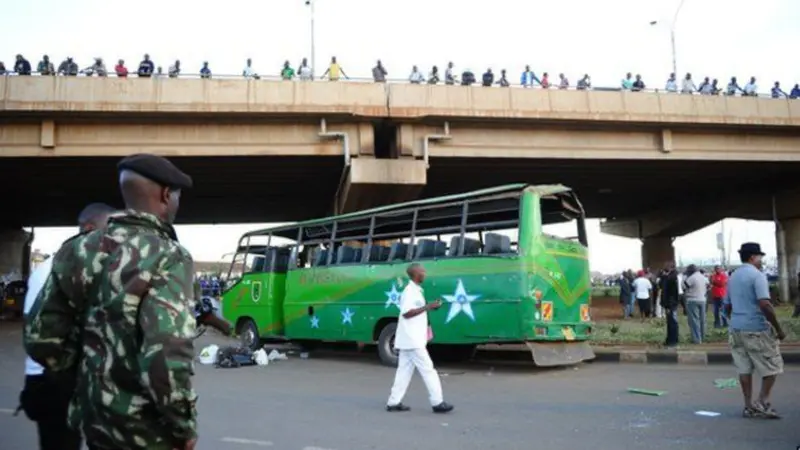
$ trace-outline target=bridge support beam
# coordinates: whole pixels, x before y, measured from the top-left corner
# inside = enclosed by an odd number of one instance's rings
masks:
[[[384,205],[416,199],[427,182],[427,171],[424,161],[411,159],[378,159],[361,157],[352,159],[349,168],[343,175],[343,179],[336,196],[334,209],[337,214],[351,212]]]
[[[0,275],[15,273],[24,278],[28,275],[30,263],[30,249],[32,238],[32,234],[20,229],[0,229]]]
[[[673,238],[666,236],[660,236],[658,237],[651,237],[643,239],[643,244],[641,249],[642,261],[642,268],[649,268],[654,271],[661,270],[667,263],[675,261],[675,251],[673,245]]]
[[[780,293],[782,302],[790,302],[800,307],[800,293],[798,283],[798,277],[800,274],[800,218],[780,220],[780,227],[776,227],[776,238],[779,266],[785,263],[786,267],[785,273],[780,266],[780,275],[785,275],[788,281],[788,285],[783,285]]]

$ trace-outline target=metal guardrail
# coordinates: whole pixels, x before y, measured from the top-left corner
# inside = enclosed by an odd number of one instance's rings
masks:
[[[372,78],[360,77],[342,77],[334,81],[319,76],[314,79],[302,79],[296,74],[292,79],[285,79],[278,75],[268,74],[248,77],[234,74],[213,74],[206,79],[220,79],[231,80],[236,79],[254,82],[263,81],[322,82],[344,82],[398,84],[413,84],[408,79],[392,78],[387,78],[386,81],[376,82]],[[43,75],[38,72],[33,72],[29,75],[20,75],[12,71],[7,71],[0,76],[60,76],[110,78],[145,78],[154,80],[187,79],[204,79],[200,73],[181,73],[176,77],[171,77],[167,73],[155,74],[145,77],[141,77],[135,72],[129,72],[127,76],[121,77],[110,71],[107,76],[101,77],[94,74],[89,74],[81,72],[77,75]],[[549,88],[544,88],[540,85],[524,86],[519,83],[510,83],[508,88],[525,89],[576,90],[584,90],[614,92],[620,92],[624,90],[622,87],[594,86],[584,89],[579,89],[574,83],[564,89],[556,83],[550,84]],[[674,95],[691,95],[730,96],[722,89],[718,94],[704,94],[696,91],[691,94],[679,92],[670,92],[665,89],[651,88],[630,91]],[[464,86],[459,83],[453,85],[457,86],[475,88],[498,87],[496,77],[493,86],[483,86],[480,79],[479,75],[476,75],[476,82],[469,86]],[[773,98],[770,93],[760,93],[750,96],[739,94],[731,95],[738,97]],[[795,100],[788,96],[775,98],[775,100]],[[433,85],[446,85],[441,81]],[[426,81],[419,85],[429,85]]]

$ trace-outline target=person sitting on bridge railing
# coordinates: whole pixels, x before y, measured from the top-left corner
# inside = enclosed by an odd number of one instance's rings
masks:
[[[482,86],[487,87],[491,87],[494,82],[494,75],[491,68],[487,68],[487,70],[482,76]]]
[[[467,69],[462,73],[461,81],[461,85],[464,86],[470,86],[476,82],[476,79],[474,74],[471,70]]]
[[[577,89],[580,90],[584,90],[591,89],[591,80],[588,74],[585,74],[583,78],[578,81],[577,85]]]

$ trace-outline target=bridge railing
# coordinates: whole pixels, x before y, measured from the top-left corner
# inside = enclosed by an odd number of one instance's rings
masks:
[[[278,75],[270,74],[246,77],[241,74],[214,74],[206,78],[214,79],[237,80],[249,80],[255,82],[260,80],[275,81],[316,82],[331,82],[378,83],[371,78],[363,77],[342,77],[335,81],[331,81],[325,77],[318,76],[314,79],[306,80],[295,75],[292,79],[287,80]],[[539,85],[525,86],[510,81],[508,88],[525,89],[572,90],[583,90],[617,92],[623,91],[622,87],[604,86],[593,86],[584,89],[580,89],[574,84],[564,88],[552,83],[547,89]],[[176,77],[172,77],[165,73],[152,75],[147,77],[141,77],[135,72],[131,72],[125,77],[120,77],[110,71],[106,77],[117,78],[143,78],[161,81],[167,81],[173,79],[200,79],[205,78],[199,73],[181,73]],[[707,95],[711,96],[718,95],[729,96],[721,89],[718,94],[702,94],[698,92],[687,94],[680,92],[670,92],[665,89],[653,88],[646,88],[632,92],[645,92],[672,95]],[[43,75],[37,72],[32,72],[30,76],[91,77],[103,78],[96,75],[81,72],[77,75]],[[398,78],[387,78],[385,84],[413,84],[408,79]],[[763,93],[747,96],[739,94],[734,96],[761,98],[772,98],[771,94]],[[480,78],[470,86],[462,86],[471,88],[487,88],[481,84]],[[2,76],[23,76],[7,70]],[[795,100],[788,97],[775,98],[775,100]],[[498,87],[496,79],[493,87]],[[427,81],[419,84],[428,85]],[[445,85],[441,81],[437,85]],[[457,82],[456,87],[461,85]]]

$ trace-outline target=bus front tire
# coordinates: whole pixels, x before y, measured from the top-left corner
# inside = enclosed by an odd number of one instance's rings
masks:
[[[391,367],[396,367],[398,362],[398,356],[394,347],[394,342],[397,326],[397,322],[391,322],[384,326],[379,335],[378,342],[378,355],[382,364]]]
[[[247,347],[254,351],[261,349],[261,344],[257,326],[252,319],[245,319],[240,322],[237,330],[237,334],[242,337],[242,341],[246,344]]]

